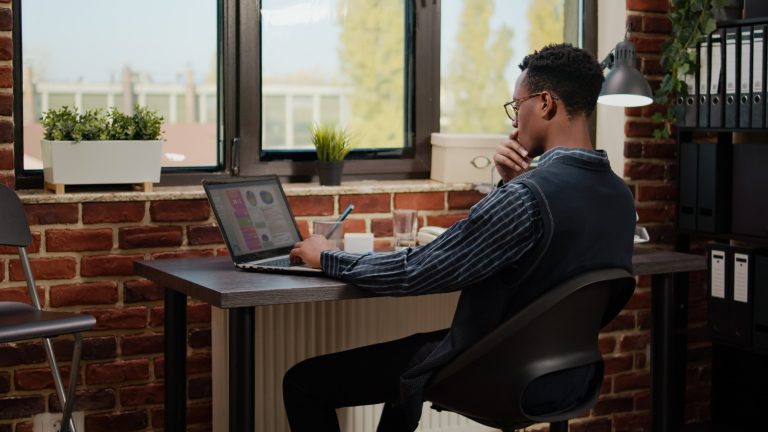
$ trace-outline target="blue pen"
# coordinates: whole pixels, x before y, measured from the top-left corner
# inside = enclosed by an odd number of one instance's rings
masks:
[[[351,212],[354,208],[354,204],[349,204],[342,214],[340,216],[337,222],[342,222]],[[340,225],[335,225],[328,233],[325,238],[330,238],[334,233],[336,230]]]

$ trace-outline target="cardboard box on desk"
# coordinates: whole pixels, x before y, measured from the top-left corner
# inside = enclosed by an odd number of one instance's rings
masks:
[[[493,162],[493,156],[500,143],[507,139],[507,136],[500,134],[461,134],[431,133],[432,150],[431,161],[431,180],[454,183],[491,183],[492,171],[494,183],[500,179]]]

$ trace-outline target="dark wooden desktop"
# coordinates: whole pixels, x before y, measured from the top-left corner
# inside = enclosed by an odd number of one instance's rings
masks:
[[[186,431],[186,313],[187,295],[207,302],[213,306],[229,309],[229,431],[252,431],[254,423],[255,385],[254,376],[254,324],[255,306],[372,297],[369,293],[346,283],[323,277],[300,276],[245,272],[235,269],[228,257],[140,261],[135,264],[134,273],[165,286],[165,347],[165,431]],[[652,326],[651,333],[652,415],[654,432],[668,432],[681,430],[684,420],[686,337],[679,331],[687,325],[687,272],[707,269],[704,256],[636,247],[633,259],[634,275],[652,275]]]

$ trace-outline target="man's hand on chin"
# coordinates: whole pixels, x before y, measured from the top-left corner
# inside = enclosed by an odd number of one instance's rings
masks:
[[[296,243],[289,255],[291,262],[297,264],[303,262],[307,264],[310,267],[319,269],[321,267],[320,260],[321,251],[331,250],[335,249],[334,244],[323,236],[319,235],[314,235],[301,242]]]

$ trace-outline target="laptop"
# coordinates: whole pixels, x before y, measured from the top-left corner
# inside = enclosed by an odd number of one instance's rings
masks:
[[[269,176],[252,177],[246,180],[225,182],[211,181],[203,181],[203,186],[234,264],[238,268],[251,271],[278,272],[302,274],[321,274],[322,270],[310,268],[304,264],[291,264],[288,255],[295,243],[302,240],[301,236],[278,177],[273,175]]]

